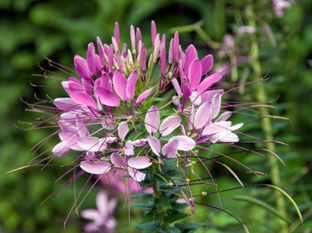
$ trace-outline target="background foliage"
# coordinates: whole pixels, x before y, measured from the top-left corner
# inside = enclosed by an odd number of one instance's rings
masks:
[[[0,64],[1,76],[0,120],[1,124],[0,137],[0,232],[10,233],[21,232],[62,232],[63,222],[73,202],[72,188],[67,189],[61,196],[52,198],[41,206],[40,203],[55,190],[61,186],[61,182],[53,182],[66,170],[52,166],[42,171],[38,168],[26,169],[4,177],[3,173],[26,164],[35,156],[29,149],[53,130],[22,131],[18,127],[27,128],[23,121],[31,121],[38,115],[24,112],[26,106],[20,99],[30,102],[34,101],[34,93],[41,98],[56,97],[64,94],[57,89],[39,88],[30,84],[43,85],[56,85],[53,81],[30,75],[42,73],[37,63],[44,67],[48,67],[44,55],[71,68],[74,54],[84,55],[89,42],[100,36],[103,42],[109,41],[113,32],[114,21],[118,21],[121,28],[121,41],[129,41],[129,28],[131,24],[140,27],[147,46],[150,38],[150,21],[155,19],[159,32],[171,35],[176,29],[181,30],[182,45],[193,43],[199,48],[201,55],[208,53],[217,54],[213,43],[222,44],[225,33],[235,35],[238,28],[248,24],[246,13],[247,0],[235,0],[231,1],[219,0],[212,1],[196,0],[162,0],[158,1],[136,0],[94,0],[88,1],[80,0],[72,1],[50,0],[0,0]],[[312,232],[311,169],[312,94],[311,96],[312,80],[312,21],[311,0],[299,0],[280,18],[274,17],[271,1],[260,1],[252,1],[257,23],[256,38],[260,49],[259,58],[262,69],[261,77],[266,75],[271,78],[264,83],[266,99],[270,101],[278,100],[272,104],[278,107],[270,112],[274,115],[280,115],[289,118],[292,122],[272,120],[272,130],[277,140],[291,144],[287,147],[278,145],[275,152],[286,162],[287,168],[279,165],[281,181],[279,185],[293,196],[307,220],[304,228],[300,226],[295,229],[297,218],[293,206],[286,201],[285,208],[287,216],[295,232]],[[250,195],[274,206],[277,197],[272,190],[254,187],[222,193],[224,208],[243,220],[252,232],[277,232],[281,223],[269,213],[261,208],[239,201],[233,200],[233,196],[240,194]],[[241,228],[233,218],[212,209],[196,207],[196,216],[190,217],[192,221],[206,224],[196,232],[241,232]],[[239,176],[246,183],[271,183],[271,168],[267,157],[245,156],[239,159],[246,164],[268,174],[265,178],[255,178],[248,175]],[[124,207],[121,203],[117,213],[118,227],[117,232],[137,232],[135,226],[140,221],[133,217],[130,224]],[[249,45],[252,39],[247,35],[235,39],[237,54],[254,54]],[[254,86],[250,86],[236,93],[235,100],[250,101],[256,99],[258,89]],[[238,81],[253,81],[252,62],[238,66]],[[68,232],[81,232],[83,224],[82,219],[72,216],[66,228]],[[218,178],[219,188],[237,187],[236,181],[228,176]],[[246,133],[263,137],[259,121],[246,128]],[[264,25],[269,26],[275,39],[276,45],[261,30]],[[51,148],[58,139],[53,139],[39,150],[37,154]],[[189,30],[181,27],[193,24],[202,20],[201,31],[193,27]],[[202,199],[207,203],[217,205],[217,198],[211,195]],[[212,167],[215,176],[225,174],[224,170],[217,166]],[[87,199],[85,206],[94,206],[94,192]],[[234,82],[229,74],[225,80],[225,84]],[[229,57],[223,57],[222,62],[229,62]],[[222,60],[216,56],[216,64]],[[232,169],[239,169],[232,164]]]

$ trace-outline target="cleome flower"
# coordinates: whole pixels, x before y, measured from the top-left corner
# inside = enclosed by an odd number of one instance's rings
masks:
[[[87,209],[82,211],[81,214],[82,217],[88,220],[91,220],[92,222],[86,224],[84,228],[85,232],[88,233],[92,233],[99,232],[108,233],[112,231],[115,227],[116,225],[116,221],[114,217],[112,216],[117,204],[117,199],[111,199],[109,200],[107,193],[103,190],[97,194],[96,202],[97,208],[98,209]]]
[[[110,172],[123,174],[130,177],[136,182],[144,181],[149,168],[155,163],[159,164],[164,160],[177,158],[179,154],[193,153],[198,144],[210,146],[215,143],[236,143],[239,139],[235,132],[242,124],[233,125],[229,119],[231,112],[226,111],[221,114],[221,100],[224,90],[210,88],[223,77],[221,72],[211,73],[213,66],[213,55],[208,55],[200,59],[194,45],[189,45],[184,53],[180,44],[178,32],[170,40],[168,54],[166,48],[166,37],[157,33],[156,25],[152,21],[151,28],[153,49],[148,53],[142,39],[140,29],[135,30],[132,25],[130,29],[131,48],[127,48],[127,44],[120,45],[119,27],[116,22],[114,35],[111,44],[102,44],[100,38],[96,39],[97,51],[93,43],[89,43],[85,59],[77,54],[74,58],[74,63],[76,74],[61,83],[68,96],[63,98],[56,98],[53,102],[59,112],[58,121],[59,129],[58,134],[61,141],[51,150],[55,156],[63,156],[72,151],[79,152],[78,165],[84,172],[97,175],[104,176]],[[166,103],[161,101],[164,92],[170,91],[172,86],[176,93],[171,95]]]

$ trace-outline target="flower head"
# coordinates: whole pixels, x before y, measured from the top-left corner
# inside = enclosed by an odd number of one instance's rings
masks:
[[[130,29],[131,49],[124,44],[120,51],[119,27],[116,23],[112,44],[102,44],[101,40],[97,38],[97,53],[93,43],[89,43],[85,59],[77,54],[74,58],[75,69],[78,77],[71,77],[61,83],[69,97],[55,99],[54,103],[61,113],[58,122],[60,129],[58,135],[62,141],[53,148],[53,153],[57,156],[61,156],[70,151],[80,152],[79,161],[80,168],[90,174],[103,175],[112,171],[118,171],[131,177],[138,182],[145,180],[146,170],[154,163],[158,163],[165,159],[171,159],[195,149],[198,143],[210,143],[224,142],[233,143],[239,140],[234,131],[240,128],[243,124],[233,125],[228,119],[231,115],[228,111],[218,116],[221,108],[222,89],[211,90],[209,89],[223,77],[222,72],[210,73],[213,66],[213,55],[208,55],[200,59],[194,45],[189,45],[184,52],[180,45],[178,32],[170,41],[169,52],[166,51],[166,38],[157,33],[156,25],[152,21],[151,28],[153,51],[148,56],[139,28],[135,31],[132,25]],[[171,97],[176,109],[163,111],[162,102],[158,101],[164,91],[169,89],[172,84],[177,94]]]

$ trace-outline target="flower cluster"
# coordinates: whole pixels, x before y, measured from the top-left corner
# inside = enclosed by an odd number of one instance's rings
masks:
[[[196,49],[193,45],[189,45],[184,52],[180,44],[178,32],[170,39],[168,53],[166,47],[166,37],[157,33],[156,24],[151,22],[151,34],[153,48],[149,54],[142,40],[140,29],[130,28],[131,48],[127,48],[126,44],[120,45],[119,27],[116,22],[114,35],[111,44],[102,44],[101,40],[97,37],[97,54],[94,43],[89,43],[86,58],[76,55],[73,60],[78,77],[69,77],[67,81],[63,81],[62,85],[69,97],[55,99],[54,103],[60,113],[58,123],[60,129],[58,134],[61,141],[53,149],[53,155],[62,156],[71,151],[78,151],[80,155],[77,160],[81,169],[88,173],[101,175],[113,172],[132,177],[137,182],[144,181],[148,168],[155,164],[162,164],[165,159],[172,159],[189,154],[195,155],[194,150],[198,147],[207,147],[217,142],[234,143],[240,140],[234,132],[244,124],[232,125],[230,118],[231,112],[222,110],[222,101],[223,89],[212,89],[211,87],[222,78],[222,72],[212,73],[213,63],[213,55],[208,55],[200,59]]]

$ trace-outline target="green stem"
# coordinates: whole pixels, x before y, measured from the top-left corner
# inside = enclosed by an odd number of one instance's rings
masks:
[[[155,176],[153,176],[153,179],[151,181],[154,194],[154,198],[157,199],[160,197],[160,193],[158,188],[157,181]],[[150,168],[152,169],[152,173],[150,174],[155,174],[155,172],[154,168]]]
[[[256,35],[250,35],[251,41],[251,52],[252,62],[251,64],[254,75],[254,79],[258,80],[258,79],[262,78],[262,69],[261,64],[259,58],[259,48],[257,39]],[[274,157],[270,155],[269,160],[271,171],[271,179],[273,184],[277,186],[281,186],[280,174],[278,160]],[[271,123],[271,118],[262,118],[262,127],[266,141],[272,141],[274,140]],[[264,103],[267,101],[265,87],[263,82],[256,82],[257,90],[256,95],[257,101]],[[257,27],[255,17],[253,10],[252,1],[246,6],[246,15],[248,22],[248,26]],[[275,192],[276,201],[276,205],[278,210],[282,215],[286,216],[286,211],[285,202],[280,192]],[[280,220],[281,226],[280,233],[289,233],[288,227],[286,223]],[[275,145],[272,143],[267,143],[266,145],[267,149],[273,152],[275,151]],[[263,115],[269,115],[269,112],[267,108],[261,107],[260,110]]]
[[[202,28],[202,27],[204,24],[205,23],[201,20],[193,24],[180,27],[175,27],[170,29],[170,32],[174,33],[175,32],[183,33],[187,33],[195,31],[203,41],[205,41],[206,44],[212,48],[216,49],[220,48],[221,44],[218,43],[213,41],[208,35]]]

